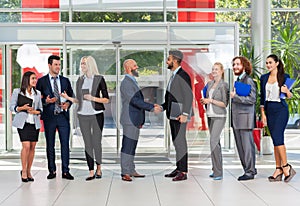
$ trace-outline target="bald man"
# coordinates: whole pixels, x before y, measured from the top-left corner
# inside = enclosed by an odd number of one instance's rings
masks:
[[[138,174],[135,169],[134,159],[140,131],[145,121],[145,111],[153,111],[156,113],[160,112],[161,110],[159,105],[144,102],[144,97],[135,78],[139,76],[137,63],[132,59],[126,59],[123,64],[125,76],[121,83],[120,89],[121,93],[122,107],[120,122],[123,128],[123,135],[121,153],[121,172],[122,180],[130,182],[133,179],[130,177],[145,177],[145,175]]]

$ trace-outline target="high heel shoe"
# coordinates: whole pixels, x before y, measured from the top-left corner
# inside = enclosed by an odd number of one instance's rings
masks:
[[[284,181],[284,182],[288,182],[295,176],[296,172],[292,167],[291,165],[287,163],[287,164],[282,167],[284,168],[289,166],[290,167],[289,171],[289,175],[287,176],[285,176]]]
[[[28,182],[28,178],[22,178],[22,171],[20,171],[21,177],[22,182]]]
[[[273,176],[269,176],[268,179],[270,182],[282,181],[283,171],[284,170],[280,167],[276,167],[276,169],[282,170],[280,171],[282,172],[275,177]]]

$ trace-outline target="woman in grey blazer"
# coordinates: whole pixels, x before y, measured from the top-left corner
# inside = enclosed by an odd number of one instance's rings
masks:
[[[220,136],[225,124],[226,118],[226,108],[228,104],[229,96],[229,91],[228,84],[223,80],[224,76],[224,69],[222,63],[217,62],[213,65],[212,72],[213,80],[207,83],[206,88],[207,86],[207,91],[205,95],[201,100],[201,103],[206,106],[206,112],[207,116],[210,135],[210,146],[211,152],[212,168],[213,172],[209,176],[216,180],[220,180],[223,178],[222,155],[220,140]]]
[[[76,98],[70,97],[65,93],[63,93],[60,95],[68,100],[78,104],[78,110],[77,114],[80,128],[84,142],[86,159],[89,170],[89,175],[86,179],[87,182],[96,178],[98,179],[102,178],[101,163],[102,165],[102,133],[104,125],[104,112],[105,108],[104,104],[109,103],[109,95],[107,90],[107,86],[105,80],[103,76],[99,74],[98,68],[95,59],[91,56],[85,56],[81,58],[80,67],[82,75],[78,79],[76,83]],[[95,161],[97,167],[94,173],[94,165]]]
[[[36,88],[37,78],[34,72],[29,71],[23,74],[21,85],[21,88],[14,89],[12,94],[10,106],[10,110],[16,113],[13,120],[12,125],[17,128],[22,144],[21,157],[22,168],[21,175],[21,180],[24,182],[34,181],[34,180],[31,174],[31,167],[33,162],[36,144],[38,140],[39,132],[41,126],[40,121],[40,115],[42,111],[42,107],[41,94]],[[22,95],[28,98],[27,100],[32,100],[32,103],[27,103],[20,105],[21,103],[19,95]]]

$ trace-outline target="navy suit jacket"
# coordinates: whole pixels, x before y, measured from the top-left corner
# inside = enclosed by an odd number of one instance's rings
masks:
[[[121,83],[120,90],[121,91],[122,109],[121,114],[120,121],[122,125],[133,125],[137,127],[141,127],[144,124],[145,120],[145,110],[148,111],[152,110],[154,107],[154,105],[150,103],[144,102],[144,97],[141,91],[136,82],[135,82],[129,77],[125,75],[125,76]]]
[[[170,91],[166,90],[165,97],[165,102],[161,105],[166,112],[166,115],[168,119],[170,118],[170,114],[172,102],[177,102],[182,104],[182,113],[184,113],[192,115],[192,107],[193,95],[191,87],[191,81],[189,75],[181,68],[180,68],[174,77],[170,87]]]
[[[43,112],[41,118],[41,119],[46,120],[50,120],[54,117],[54,113],[55,103],[46,104],[46,99],[49,94],[50,99],[54,97],[54,95],[49,78],[49,74],[46,75],[38,79],[38,81],[36,87],[41,93],[42,97],[43,108]],[[72,97],[73,95],[73,91],[69,79],[60,75],[59,76],[61,88],[60,92],[66,92],[68,96]],[[69,118],[69,108],[67,111],[63,110],[62,113],[65,115],[68,120]],[[70,101],[66,101],[69,102],[71,107],[72,102]]]
[[[267,74],[262,75],[260,79],[260,88],[261,92],[260,99],[260,105],[265,107],[266,109],[266,100],[265,102],[266,96],[266,90],[265,88],[268,81],[268,79],[270,75],[270,73],[265,73]],[[281,103],[286,107],[288,107],[287,103],[286,103],[285,99],[281,99]],[[284,83],[288,77],[289,78],[291,77],[288,74],[284,74]]]

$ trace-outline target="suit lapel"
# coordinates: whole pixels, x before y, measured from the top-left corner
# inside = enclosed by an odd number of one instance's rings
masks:
[[[49,76],[51,74],[47,74],[49,75],[45,76],[45,80],[47,85],[46,84],[46,88],[49,88],[51,95],[54,96],[53,90],[52,87]]]

